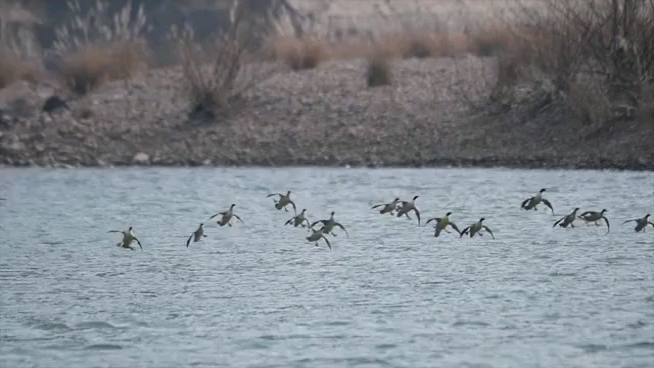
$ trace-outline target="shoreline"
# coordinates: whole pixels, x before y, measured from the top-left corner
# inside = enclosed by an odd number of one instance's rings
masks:
[[[297,163],[271,164],[266,162],[252,163],[213,163],[199,162],[194,160],[177,162],[169,164],[117,163],[96,164],[88,163],[60,163],[53,165],[42,165],[26,163],[10,165],[0,163],[0,169],[10,169],[14,168],[23,169],[37,168],[50,169],[73,169],[86,168],[101,169],[124,168],[204,168],[213,169],[236,168],[259,169],[314,168],[347,169],[484,169],[535,170],[568,170],[617,171],[626,171],[633,172],[654,171],[654,163],[643,164],[636,161],[622,164],[610,163],[586,163],[582,162],[566,163],[541,159],[523,160],[497,159],[493,157],[474,159],[462,159],[446,158],[419,163],[381,164],[363,164],[359,162],[340,162],[336,164],[323,162],[313,163],[309,162]]]

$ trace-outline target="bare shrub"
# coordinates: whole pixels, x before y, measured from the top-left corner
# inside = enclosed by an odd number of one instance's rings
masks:
[[[83,16],[79,0],[68,0],[68,6],[75,16],[70,22],[55,30],[57,38],[54,45],[54,52],[61,60],[59,75],[71,90],[79,94],[85,94],[98,87],[106,81],[119,79],[128,80],[147,69],[149,58],[149,51],[143,38],[146,19],[141,5],[135,12],[130,0],[113,18],[107,14],[108,1],[96,0],[94,5]]]
[[[189,27],[181,30],[173,28],[171,34],[181,66],[186,86],[186,94],[190,104],[191,114],[202,113],[213,117],[215,112],[228,110],[234,100],[242,96],[244,92],[272,76],[277,68],[258,61],[256,57],[248,52],[248,42],[255,37],[256,27],[250,27],[250,34],[246,35],[238,31],[243,14],[239,12],[235,17],[227,33],[217,35],[210,45],[206,44],[201,46],[193,42],[193,32]]]
[[[604,122],[606,119],[611,117],[612,109],[611,103],[607,97],[607,92],[603,90],[604,86],[598,80],[586,79],[587,80],[574,81],[570,83],[566,103],[570,108],[575,118],[587,124],[596,124]]]
[[[368,87],[373,87],[390,85],[392,81],[389,61],[387,56],[380,53],[378,53],[370,57],[368,61],[367,72],[366,77]]]
[[[490,99],[505,99],[515,94],[515,89],[531,84],[535,88],[544,84],[553,85],[554,91],[543,91],[566,105],[578,119],[596,124],[612,119],[611,112],[616,104],[638,105],[643,97],[643,86],[650,86],[654,81],[654,1],[612,0],[588,0],[583,2],[572,0],[545,0],[545,12],[535,11],[528,5],[519,9],[515,19],[506,29],[500,28],[493,39],[500,44],[484,41],[478,36],[472,37],[481,53],[498,54],[497,81]]]

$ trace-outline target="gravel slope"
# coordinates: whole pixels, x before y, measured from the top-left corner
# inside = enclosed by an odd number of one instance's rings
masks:
[[[483,94],[485,72],[492,61],[467,57],[462,59],[451,58],[398,60],[393,63],[393,86],[370,89],[365,84],[366,63],[362,60],[325,62],[315,69],[296,72],[285,70],[251,90],[229,115],[207,124],[188,123],[181,73],[176,69],[150,71],[148,75],[127,85],[121,82],[106,85],[89,96],[71,102],[72,112],[57,113],[53,121],[45,114],[37,113],[48,92],[42,89],[39,98],[20,84],[1,92],[0,104],[22,96],[26,102],[25,113],[20,114],[6,104],[0,128],[0,164],[16,166],[36,165],[44,166],[169,165],[323,165],[418,166],[472,165],[479,166],[654,169],[653,126],[648,122],[634,122],[596,127],[570,121],[554,107],[529,113],[516,109],[493,115],[470,112],[455,92],[463,90]],[[91,118],[80,118],[82,109],[91,109]],[[451,88],[456,79],[465,87]],[[463,62],[468,72],[461,75]]]

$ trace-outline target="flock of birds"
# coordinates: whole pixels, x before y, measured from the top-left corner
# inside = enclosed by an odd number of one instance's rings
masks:
[[[349,235],[345,227],[334,219],[335,212],[331,212],[330,218],[311,222],[306,217],[306,208],[297,214],[297,207],[290,197],[292,191],[287,191],[287,194],[277,193],[270,194],[266,197],[279,197],[273,200],[275,209],[289,212],[287,206],[292,206],[295,215],[283,224],[308,228],[311,234],[305,239],[319,247],[319,240],[324,240],[331,251],[331,244],[326,235],[338,236],[332,231],[337,227],[343,230],[349,239]],[[431,218],[426,221],[425,226],[434,221],[434,236],[438,237],[442,232],[450,233],[449,228],[457,232],[460,238],[467,234],[472,239],[475,235],[483,236],[485,230],[495,239],[492,230],[483,223],[486,218],[482,218],[459,231],[457,224],[448,219],[452,212],[447,212],[444,217]],[[415,202],[420,196],[416,195],[411,200],[405,201],[395,198],[392,202],[374,205],[370,209],[378,209],[379,213],[383,215],[387,214],[398,217],[404,216],[412,221],[409,213],[413,212],[417,218],[419,227],[421,222],[420,213]],[[609,221],[606,216],[606,208],[599,211],[587,211],[578,215],[579,208],[577,207],[569,214],[554,222],[553,227],[574,228],[574,222],[578,219],[585,221],[587,225],[592,223],[599,227],[602,220],[607,224],[607,234],[610,230]],[[542,196],[547,189],[543,188],[537,194],[524,200],[521,204],[521,208],[525,210],[537,210],[537,206],[542,203],[550,209],[554,216],[554,211],[551,203]],[[220,216],[216,223],[220,226],[234,226],[231,222],[234,218],[243,223],[242,219],[234,213],[235,204],[231,204],[228,210],[212,215],[209,220]],[[112,230],[108,232],[123,233],[123,238],[116,246],[135,250],[131,243],[136,242],[143,251],[142,244],[134,234],[132,226],[126,231]],[[628,220],[623,222],[623,225],[632,221],[636,223],[634,230],[637,232],[644,231],[649,224],[654,228],[654,223],[649,221],[650,213],[642,218]],[[187,249],[191,242],[197,242],[206,236],[204,232],[204,223],[200,223],[199,227],[189,236],[186,242]],[[314,227],[321,225],[318,229]]]

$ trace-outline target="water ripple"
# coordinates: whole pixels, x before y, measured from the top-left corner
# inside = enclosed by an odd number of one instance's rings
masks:
[[[0,196],[9,199],[0,205],[0,354],[0,366],[66,367],[113,366],[166,367],[434,367],[649,366],[654,359],[654,279],[652,275],[654,244],[651,233],[634,233],[632,225],[619,226],[621,222],[652,211],[645,200],[654,186],[654,174],[621,172],[458,169],[182,169],[128,168],[100,170],[6,169],[0,176]],[[451,218],[461,229],[483,216],[498,239],[459,237],[453,233],[434,238],[432,227],[418,226],[416,220],[380,215],[369,207],[396,197],[409,198],[416,194],[424,220],[452,211]],[[329,217],[331,210],[351,234],[329,237],[335,250],[307,243],[308,230],[283,225],[294,213],[275,210],[266,194],[290,190],[299,210],[305,207],[312,221]],[[553,222],[577,206],[585,210],[607,208],[614,227],[607,236],[605,228],[581,225],[574,229],[552,228]],[[520,211],[519,202],[544,186],[557,215],[542,211]],[[115,246],[121,236],[106,231],[133,226],[146,251],[128,252]],[[245,223],[221,228],[207,218],[233,204]],[[185,240],[204,221],[207,238],[186,248]]]

